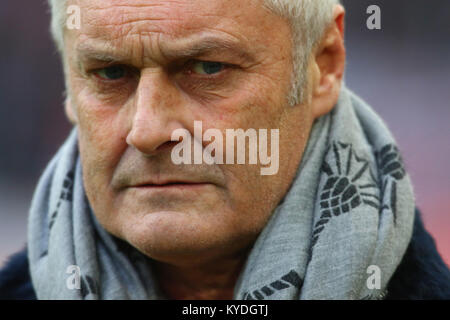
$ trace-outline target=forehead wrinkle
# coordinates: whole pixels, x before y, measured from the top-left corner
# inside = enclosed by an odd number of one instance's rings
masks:
[[[107,62],[119,62],[130,63],[143,60],[162,63],[167,63],[171,61],[198,57],[204,54],[211,53],[230,53],[248,62],[252,62],[256,59],[242,45],[240,41],[228,37],[209,35],[192,38],[168,38],[163,41],[160,32],[153,35],[155,41],[149,41],[148,37],[144,37],[139,33],[137,39],[140,49],[138,53],[140,57],[133,56],[132,54],[122,52],[123,48],[128,48],[123,42],[118,51],[106,41],[96,41],[92,43],[83,42],[78,44],[76,48],[77,56],[79,61],[88,60],[88,59]],[[166,61],[160,61],[161,57]]]

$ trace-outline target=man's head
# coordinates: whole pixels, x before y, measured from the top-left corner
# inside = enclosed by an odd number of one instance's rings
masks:
[[[95,214],[106,230],[130,243],[144,253],[159,261],[182,265],[193,265],[245,251],[253,242],[289,188],[299,165],[314,120],[332,109],[338,99],[345,61],[345,51],[343,45],[343,8],[333,0],[321,1],[231,0],[227,1],[205,0],[162,1],[154,0],[71,0],[54,2],[53,31],[63,54],[68,95],[66,110],[69,117],[78,127],[80,152],[86,193]],[[227,129],[280,129],[280,169],[275,176],[260,176],[260,165],[175,165],[171,160],[171,133],[178,128],[193,132],[194,121],[202,121],[204,130],[214,128],[223,132]],[[65,20],[65,5],[78,5],[81,9],[81,30],[63,30],[60,22]]]

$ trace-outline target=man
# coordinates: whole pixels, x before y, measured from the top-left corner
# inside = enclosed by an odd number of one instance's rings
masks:
[[[62,55],[68,95],[65,108],[74,130],[41,177],[30,210],[27,250],[14,257],[1,275],[2,291],[7,298],[74,299],[421,299],[450,298],[450,274],[415,211],[413,191],[393,138],[378,116],[342,84],[345,64],[344,29],[344,9],[336,0],[160,1],[53,0],[51,4],[53,34]],[[182,143],[205,157],[213,142],[215,147],[208,161],[192,161],[188,148],[182,148],[183,161],[174,161]],[[240,130],[249,148],[229,147],[229,130]],[[67,28],[66,20],[71,8],[80,9],[80,28]],[[261,134],[256,141],[251,132],[272,133],[265,145]],[[272,161],[279,163],[267,174],[268,150]],[[218,148],[221,135],[226,142],[226,150]],[[260,162],[250,160],[257,148]],[[197,136],[199,126],[208,134]]]

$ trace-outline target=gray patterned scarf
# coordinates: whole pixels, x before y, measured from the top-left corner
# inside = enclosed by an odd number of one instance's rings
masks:
[[[389,281],[400,262],[411,238],[415,206],[412,188],[393,138],[381,119],[361,100],[344,87],[334,111],[315,122],[301,164],[291,187],[254,244],[236,285],[234,299],[383,299]],[[132,247],[108,234],[95,219],[84,192],[77,142],[77,133],[75,129],[47,167],[36,189],[30,212],[28,231],[28,249],[32,282],[39,299],[164,299],[152,274],[151,261]]]

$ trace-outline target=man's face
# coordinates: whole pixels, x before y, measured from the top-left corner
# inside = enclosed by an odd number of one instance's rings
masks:
[[[313,119],[309,105],[288,106],[287,97],[291,87],[292,57],[291,33],[287,22],[263,8],[261,1],[171,0],[81,0],[68,2],[81,6],[82,29],[66,31],[65,50],[72,110],[79,132],[79,143],[86,193],[96,216],[105,229],[128,242],[149,256],[160,261],[185,265],[199,263],[245,251],[264,227],[272,213],[289,188],[301,159]],[[279,158],[280,167],[277,174],[269,176],[260,175],[261,165],[216,164],[212,165],[174,165],[171,159],[171,151],[175,144],[170,137],[175,129],[184,128],[194,134],[194,121],[202,121],[203,129],[216,128],[225,134],[226,129],[280,129]]]

